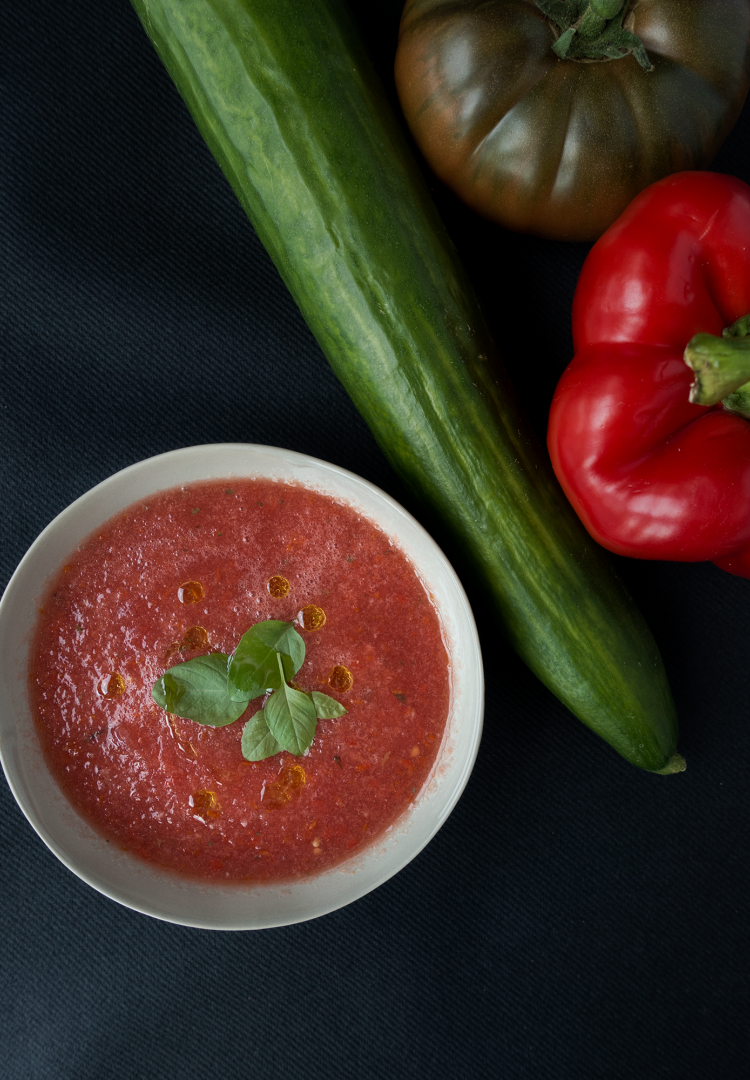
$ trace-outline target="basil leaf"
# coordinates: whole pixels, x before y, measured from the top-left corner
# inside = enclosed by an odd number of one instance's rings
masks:
[[[293,688],[282,682],[281,686],[273,693],[266,703],[264,710],[266,722],[271,733],[282,748],[297,756],[304,753],[313,740],[317,724],[316,708],[309,695]],[[282,662],[279,656],[279,668]]]
[[[339,717],[346,714],[346,708],[333,698],[321,692],[316,691],[312,691],[310,695],[315,706],[317,718],[322,719],[331,719]]]
[[[278,688],[298,671],[304,661],[305,645],[301,637],[294,629],[292,624],[276,620],[269,620],[254,625],[242,637],[230,660],[228,675],[228,685],[230,697],[251,700]],[[283,671],[277,661],[279,654],[283,660]]]
[[[163,708],[170,714],[174,714],[178,703],[184,694],[186,688],[171,673],[167,672],[154,686],[152,690],[152,698]]]
[[[209,726],[216,727],[225,726],[237,720],[245,710],[249,699],[233,700],[229,695],[227,687],[227,673],[229,657],[222,653],[212,653],[180,664],[171,669],[154,684],[151,698],[169,713]]]
[[[260,709],[256,714],[247,721],[243,729],[241,748],[244,758],[250,761],[259,761],[276,755],[283,750],[269,730],[264,713],[264,709]]]

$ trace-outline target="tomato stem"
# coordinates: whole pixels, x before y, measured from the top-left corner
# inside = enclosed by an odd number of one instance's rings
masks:
[[[630,12],[632,5],[631,0],[535,0],[537,6],[552,24],[557,36],[552,48],[559,58],[581,61],[621,59],[632,54],[645,71],[654,70],[641,40],[633,33],[623,27],[623,20]]]
[[[689,401],[709,407],[721,401],[726,408],[750,417],[750,314],[726,328],[721,337],[703,333],[696,334],[687,345],[684,355],[685,363],[695,372],[695,379],[691,386]]]
[[[592,42],[601,36],[608,22],[619,14],[623,6],[622,0],[616,0],[608,5],[603,2],[596,4],[595,0],[591,0],[582,15],[577,31],[581,39]],[[611,13],[606,14],[607,10]]]

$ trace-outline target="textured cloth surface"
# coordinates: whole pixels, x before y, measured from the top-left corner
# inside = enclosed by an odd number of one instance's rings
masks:
[[[491,622],[480,626],[489,680],[485,732],[476,769],[455,812],[424,852],[396,877],[354,905],[308,924],[270,931],[222,934],[167,925],[119,907],[73,876],[39,841],[0,780],[0,1073],[5,1080],[137,1080],[434,1077],[517,1080],[745,1077],[748,1057],[748,763],[750,739],[745,671],[750,639],[750,585],[712,566],[617,562],[657,636],[677,700],[688,772],[672,778],[653,777],[631,767],[569,715],[505,648]],[[343,465],[411,504],[324,358],[194,127],[126,0],[39,0],[14,7],[0,38],[3,108],[0,114],[0,381],[1,587],[39,531],[68,503],[116,470],[156,453],[191,444],[240,441],[284,446]],[[436,195],[504,350],[525,404],[541,434],[555,382],[570,358],[569,312],[575,281],[588,248],[509,235],[471,216],[438,188]],[[372,11],[359,0],[353,6],[388,82],[401,4],[388,0]],[[750,114],[747,109],[713,167],[750,181]]]

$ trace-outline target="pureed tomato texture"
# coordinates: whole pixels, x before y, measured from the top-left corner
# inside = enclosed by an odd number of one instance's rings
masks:
[[[378,839],[413,802],[430,774],[443,740],[450,700],[449,663],[436,610],[409,561],[374,524],[333,498],[296,485],[256,480],[202,483],[159,493],[114,517],[70,556],[43,601],[32,651],[32,705],[48,763],[69,799],[109,841],[152,862],[193,877],[265,882],[294,879],[327,869]],[[292,622],[306,645],[305,661],[293,680],[300,690],[325,692],[347,708],[346,716],[318,721],[313,743],[302,757],[283,752],[261,761],[245,761],[241,749],[242,726],[264,703],[255,699],[237,722],[214,729],[163,711],[151,697],[152,686],[167,670],[205,653],[231,652],[251,625],[270,619]]]

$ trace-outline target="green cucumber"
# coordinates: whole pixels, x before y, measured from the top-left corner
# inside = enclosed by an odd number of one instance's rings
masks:
[[[370,427],[391,465],[418,499],[461,572],[472,574],[491,601],[507,639],[532,670],[579,718],[637,766],[653,771],[677,771],[684,764],[675,751],[678,724],[666,675],[653,637],[604,555],[584,531],[558,487],[547,460],[522,415],[470,286],[343,0],[131,0],[138,15],[202,133],[336,373]]]

